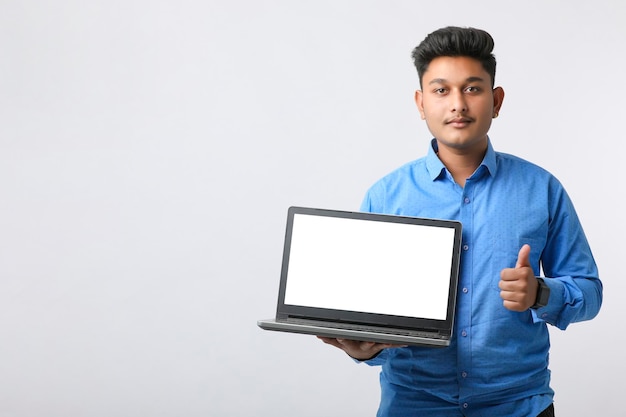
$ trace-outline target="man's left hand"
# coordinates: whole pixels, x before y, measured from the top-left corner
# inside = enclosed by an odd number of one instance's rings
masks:
[[[515,268],[506,268],[501,271],[501,279],[499,283],[500,292],[500,296],[503,300],[503,304],[507,309],[520,312],[526,310],[535,304],[537,295],[538,283],[530,263],[530,253],[531,249],[529,245],[524,244],[519,252],[517,262]]]

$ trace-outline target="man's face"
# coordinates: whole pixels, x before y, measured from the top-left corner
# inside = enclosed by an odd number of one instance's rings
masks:
[[[491,84],[491,77],[483,68],[480,62],[468,57],[438,57],[431,61],[422,78],[422,90],[416,92],[415,99],[422,118],[426,121],[428,128],[441,146],[447,147],[451,151],[459,152],[484,151],[487,141],[487,134],[493,117],[497,116],[504,96],[503,90],[499,87],[492,91]]]

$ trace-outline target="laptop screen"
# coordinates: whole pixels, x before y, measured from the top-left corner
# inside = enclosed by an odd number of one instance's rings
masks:
[[[450,297],[455,297],[460,237],[460,224],[456,222],[430,219],[422,219],[366,213],[338,212],[316,209],[291,208],[288,224],[279,301],[279,312],[282,304],[292,311],[300,309],[310,313],[334,311],[328,318],[340,318],[342,312],[364,313],[368,316],[396,316],[437,321],[451,321]]]

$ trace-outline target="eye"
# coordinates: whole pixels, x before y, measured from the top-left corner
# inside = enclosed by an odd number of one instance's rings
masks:
[[[478,93],[482,90],[481,89],[480,87],[473,86],[469,86],[467,87],[466,87],[465,91],[469,93]]]
[[[447,90],[445,88],[441,87],[439,88],[437,88],[432,91],[436,94],[442,95],[440,94],[445,94]]]

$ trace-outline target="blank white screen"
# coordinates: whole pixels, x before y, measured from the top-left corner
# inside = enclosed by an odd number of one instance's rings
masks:
[[[285,300],[285,304],[444,320],[446,317],[455,230],[451,228],[425,226],[310,215],[296,214],[294,218]]]

